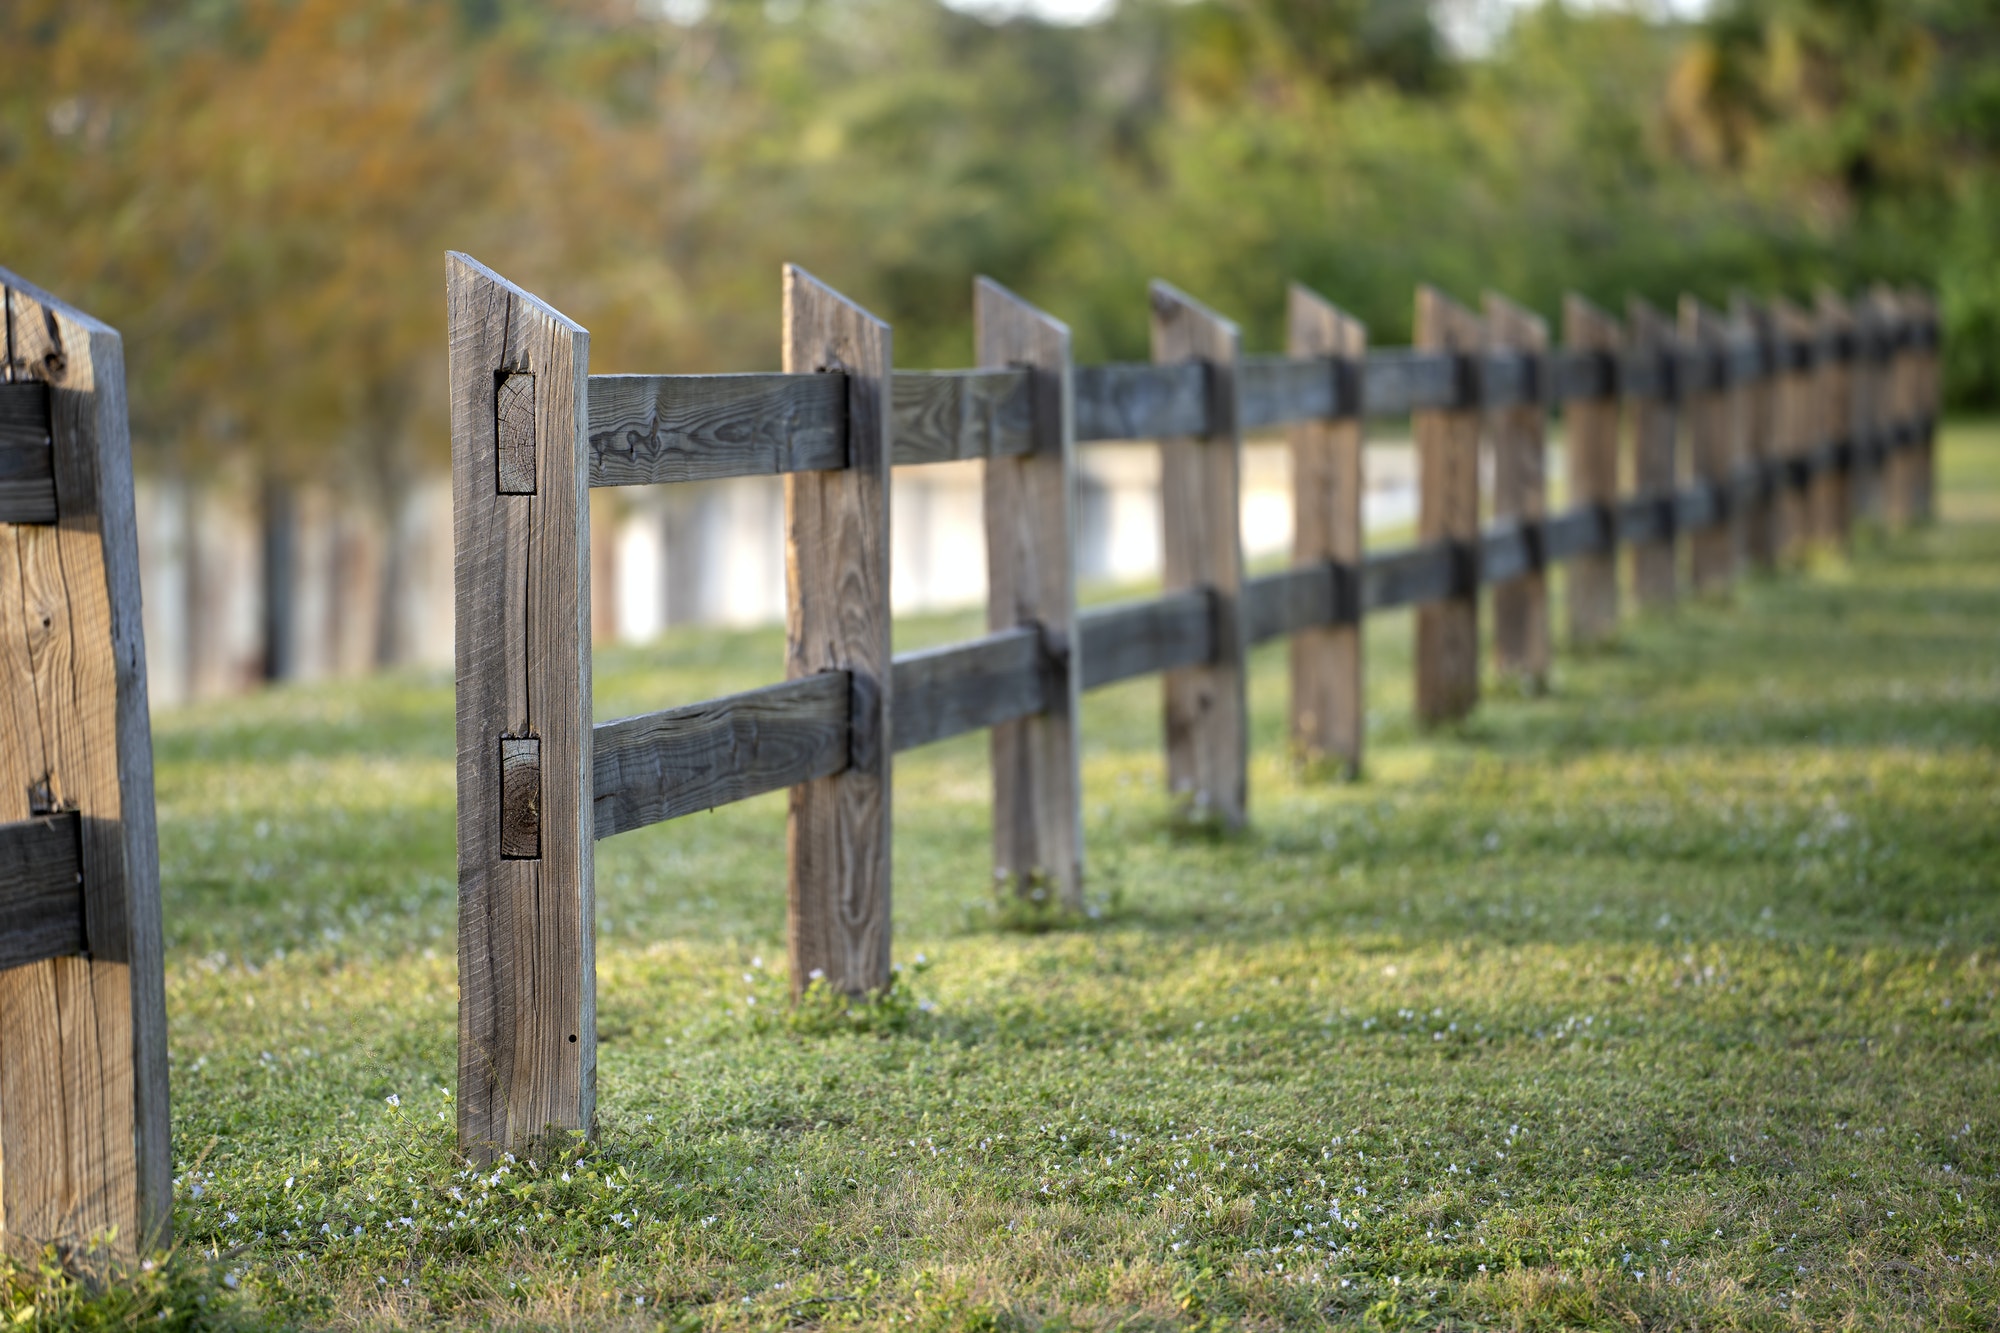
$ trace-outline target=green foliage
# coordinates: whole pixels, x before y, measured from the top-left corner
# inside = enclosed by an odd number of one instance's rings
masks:
[[[100,1333],[141,1328],[169,1333],[200,1329],[249,1329],[267,1325],[258,1312],[234,1298],[241,1281],[235,1272],[177,1250],[146,1258],[135,1268],[101,1262],[101,1256],[60,1256],[52,1247],[28,1262],[0,1256],[0,1318],[13,1333]]]
[[[188,7],[147,0],[23,0],[0,11],[1,260],[122,327],[142,449],[195,463],[254,453],[275,474],[328,473],[383,496],[444,455],[442,250],[468,249],[588,324],[597,370],[748,370],[774,365],[777,265],[799,261],[893,320],[904,365],[968,363],[970,277],[991,273],[1072,323],[1081,359],[1145,356],[1144,280],[1164,275],[1243,319],[1253,345],[1277,345],[1286,279],[1307,280],[1367,320],[1382,344],[1406,338],[1414,283],[1501,289],[1547,310],[1571,287],[1616,307],[1625,298],[1920,278],[1943,283],[1955,342],[1949,383],[1961,401],[1993,401],[1994,148],[2000,127],[1992,16],[1974,0],[1855,6],[1826,0],[1738,0],[1704,26],[1653,23],[1611,6],[1525,10],[1493,54],[1453,59],[1422,0],[1125,0],[1106,22],[1076,28],[980,19],[925,0],[255,0]]]
[[[1118,910],[1037,934],[993,917],[986,738],[972,735],[898,756],[895,774],[897,983],[887,1001],[786,1003],[783,796],[772,795],[598,845],[600,1132],[474,1171],[456,1157],[450,682],[413,676],[281,691],[158,717],[180,1252],[196,1295],[234,1275],[221,1315],[295,1325],[762,1329],[814,1324],[867,1328],[1989,1328],[1999,1289],[2000,902],[1991,883],[2000,855],[2000,428],[1946,429],[1941,527],[1893,540],[1863,533],[1856,555],[1629,626],[1618,649],[1559,660],[1548,697],[1490,697],[1463,732],[1434,736],[1411,725],[1408,617],[1368,620],[1369,769],[1357,784],[1298,778],[1284,746],[1284,648],[1253,657],[1252,828],[1228,839],[1187,835],[1162,782],[1157,681],[1092,692],[1082,713],[1089,892]],[[699,630],[599,656],[596,698],[604,716],[740,689],[781,674],[780,635]],[[972,615],[903,622],[900,648],[979,632]]]

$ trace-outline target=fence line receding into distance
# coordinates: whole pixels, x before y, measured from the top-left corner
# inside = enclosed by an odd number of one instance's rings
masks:
[[[1476,705],[1480,680],[1479,590],[1490,585],[1496,667],[1537,688],[1546,677],[1551,631],[1545,570],[1570,561],[1567,625],[1573,642],[1603,639],[1618,618],[1617,549],[1633,549],[1636,599],[1657,607],[1681,594],[1684,535],[1695,589],[1723,589],[1742,567],[1769,568],[1815,542],[1844,543],[1857,515],[1905,526],[1931,514],[1938,322],[1928,294],[1877,287],[1855,298],[1710,308],[1688,298],[1673,318],[1635,301],[1624,322],[1572,296],[1555,350],[1540,318],[1495,296],[1477,314],[1428,287],[1418,294],[1416,349],[1369,349],[1362,325],[1303,287],[1291,293],[1287,356],[1243,356],[1236,325],[1165,283],[1152,288],[1152,363],[1074,366],[1064,325],[985,279],[974,292],[978,370],[894,371],[889,327],[795,267],[784,273],[784,374],[590,376],[584,329],[466,256],[449,257],[458,699],[461,1029],[459,1139],[477,1157],[594,1121],[594,840],[781,788],[787,789],[792,985],[871,993],[890,981],[890,755],[970,730],[992,729],[995,873],[1016,890],[1080,907],[1084,872],[1076,734],[1080,694],[1136,675],[1163,674],[1168,783],[1194,816],[1235,826],[1247,817],[1246,653],[1258,643],[1292,639],[1292,740],[1302,756],[1354,773],[1362,762],[1360,627],[1369,612],[1418,608],[1417,709],[1426,723],[1455,720]],[[786,478],[787,680],[719,699],[592,725],[588,489],[762,475]],[[984,458],[990,633],[959,645],[890,658],[889,467]],[[1075,447],[1090,440],[1150,440],[1162,447],[1163,590],[1158,597],[1078,612],[1074,576]],[[1296,517],[1294,564],[1262,577],[1244,572],[1237,488],[1245,432],[1289,427]],[[1361,421],[1412,417],[1419,478],[1418,543],[1392,551],[1361,551]],[[1570,509],[1548,512],[1546,423],[1557,408],[1567,419]],[[1491,517],[1482,522],[1481,439],[1493,450]],[[1620,490],[1621,440],[1628,438],[1634,487]]]

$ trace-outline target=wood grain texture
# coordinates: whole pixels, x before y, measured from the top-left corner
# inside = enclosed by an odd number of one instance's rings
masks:
[[[984,471],[984,503],[988,576],[988,628],[997,634],[1030,630],[1040,689],[1016,678],[1021,699],[1039,696],[1041,705],[1030,714],[994,725],[989,745],[993,790],[993,866],[996,880],[1029,897],[1052,889],[1065,907],[1081,911],[1084,860],[1078,727],[1083,674],[1076,638],[1075,571],[1076,496],[1074,393],[1069,329],[998,284],[980,277],[974,289],[975,351],[981,366],[1022,374],[1029,452],[990,459]],[[1011,697],[996,680],[995,700]]]
[[[984,458],[1011,458],[1030,454],[1038,448],[1033,412],[1031,377],[1023,367],[999,364],[972,370],[902,371],[893,373],[893,464],[900,466]]]
[[[0,523],[27,524],[56,522],[56,500],[47,387],[40,380],[17,383],[0,381]]]
[[[1617,395],[1615,373],[1596,377],[1598,396],[1572,398],[1565,406],[1567,487],[1571,505],[1595,507],[1603,517],[1602,530],[1610,536],[1610,513],[1618,498],[1621,401]],[[1608,546],[1578,556],[1566,571],[1566,603],[1569,640],[1574,648],[1587,649],[1608,643],[1617,633],[1619,603],[1615,548]],[[1623,352],[1623,337],[1618,321],[1579,295],[1569,294],[1564,301],[1564,344],[1568,356],[1612,369]]]
[[[877,993],[890,981],[892,681],[890,638],[891,337],[889,327],[794,265],[784,269],[783,368],[789,374],[844,371],[847,394],[848,465],[843,471],[788,474],[785,481],[788,679],[841,670],[850,677],[849,763],[841,772],[792,787],[788,815],[790,959],[795,995],[817,978],[838,993]]]
[[[1761,482],[1765,463],[1775,456],[1778,409],[1778,385],[1774,326],[1769,310],[1739,293],[1731,301],[1731,323],[1735,336],[1755,346],[1757,373],[1739,379],[1735,389],[1737,399],[1739,466],[1757,475],[1758,482],[1747,490],[1737,510],[1743,563],[1753,570],[1769,571],[1775,564],[1774,497]]]
[[[1671,497],[1679,479],[1679,408],[1671,395],[1657,393],[1638,399],[1633,406],[1634,487],[1640,497]],[[1679,591],[1678,546],[1670,524],[1664,530],[1635,545],[1631,554],[1634,602],[1644,609],[1663,610],[1675,604]],[[1634,298],[1628,307],[1629,350],[1638,360],[1663,363],[1676,352],[1674,324],[1647,302]]]
[[[56,1242],[70,1247],[114,1233],[113,1249],[128,1255],[168,1239],[171,1206],[166,1035],[151,754],[130,449],[121,341],[115,331],[1,270],[6,306],[8,380],[46,383],[58,522],[47,526],[0,526],[0,716],[0,822],[68,810],[76,819],[87,955],[57,958],[0,972],[0,1224],[10,1245]]]
[[[1448,542],[1470,549],[1480,536],[1479,453],[1481,414],[1478,408],[1427,409],[1414,414],[1413,430],[1418,476],[1418,541]],[[1479,696],[1478,597],[1475,589],[1444,600],[1423,602],[1416,613],[1415,711],[1420,725],[1433,726],[1468,716]],[[1483,321],[1436,289],[1426,286],[1417,292],[1415,330],[1418,349],[1472,357],[1481,350],[1485,336]]]
[[[1073,408],[1075,439],[1079,442],[1110,440],[1140,440],[1207,433],[1210,423],[1208,371],[1198,362],[1174,364],[1117,363],[1073,368]]]
[[[588,333],[554,309],[462,254],[447,258],[455,555],[460,1012],[458,1125],[460,1149],[478,1163],[560,1132],[594,1132],[596,1058],[590,639]],[[503,835],[503,738],[539,741],[540,819],[538,858],[510,859]],[[532,441],[535,474],[528,494],[501,494],[499,420],[509,384],[533,376]]]
[[[1048,655],[1039,627],[1023,626],[996,632],[971,641],[898,656],[893,665],[896,711],[894,748],[899,752],[976,730],[1001,727],[1045,714],[1064,683],[1056,661]]]
[[[501,777],[500,852],[503,859],[539,859],[541,843],[541,743],[539,738],[502,736],[499,741]]]
[[[1360,365],[1319,354],[1295,354],[1284,356],[1245,356],[1239,368],[1238,401],[1240,427],[1247,433],[1268,427],[1359,416],[1360,403]]]
[[[1216,640],[1212,593],[1204,587],[1166,594],[1161,597],[1090,609],[1078,613],[1078,644],[1082,660],[1081,687],[1086,691],[1142,675],[1206,663],[1213,660]]]
[[[1790,469],[1796,469],[1820,437],[1819,416],[1820,405],[1815,389],[1813,360],[1796,355],[1798,347],[1811,345],[1816,336],[1815,322],[1796,306],[1780,298],[1771,304],[1772,323],[1781,347],[1786,349],[1777,385],[1776,440],[1774,455]],[[1780,486],[1774,508],[1774,542],[1779,560],[1793,565],[1803,558],[1810,539],[1810,510],[1805,492],[1794,485]]]
[[[1326,571],[1332,595],[1331,570],[1337,566],[1358,571],[1362,557],[1363,429],[1359,418],[1301,421],[1290,429],[1294,521],[1293,568]],[[1319,625],[1294,632],[1290,645],[1290,738],[1295,756],[1309,765],[1327,765],[1350,780],[1360,774],[1365,727],[1361,620],[1336,623],[1330,613]],[[1367,355],[1366,326],[1307,288],[1293,283],[1287,295],[1287,351],[1295,358],[1359,360]]]
[[[1490,407],[1494,518],[1521,523],[1522,570],[1508,579],[1489,569],[1482,576],[1492,583],[1493,644],[1496,668],[1533,694],[1547,689],[1551,649],[1547,582],[1540,547],[1539,524],[1547,515],[1546,411],[1529,382],[1509,400]],[[1496,353],[1511,353],[1512,364],[1536,364],[1547,354],[1549,341],[1546,320],[1491,291],[1483,297],[1490,365]]]
[[[1236,371],[1241,351],[1237,327],[1166,283],[1155,280],[1150,289],[1152,353],[1157,364],[1202,364],[1209,387],[1208,434],[1170,436],[1160,440],[1163,586],[1169,591],[1205,588],[1213,599],[1215,650],[1209,662],[1166,671],[1163,686],[1168,786],[1188,817],[1239,828],[1247,817],[1248,718],[1245,667],[1246,649],[1240,599],[1243,572],[1239,491],[1242,439],[1236,416]]]
[[[67,955],[87,953],[85,910],[81,886],[80,827],[77,815],[68,813],[0,825],[0,971]]]
[[[1816,370],[1813,390],[1818,400],[1818,432],[1815,448],[1848,440],[1854,423],[1855,361],[1838,355],[1823,358]],[[1816,471],[1808,499],[1810,527],[1816,541],[1830,548],[1846,551],[1850,543],[1853,517],[1853,498],[1848,469],[1836,467]],[[1814,316],[1818,337],[1828,347],[1846,346],[1856,330],[1853,315],[1846,302],[1834,291],[1823,288],[1816,294]]]
[[[1693,386],[1683,399],[1691,477],[1713,489],[1708,498],[1728,485],[1738,464],[1736,405],[1726,374],[1710,373]],[[1689,535],[1691,582],[1696,593],[1712,596],[1727,593],[1735,577],[1738,563],[1738,533],[1732,524],[1704,522]],[[1682,296],[1678,310],[1678,337],[1683,347],[1710,370],[1727,370],[1728,322],[1691,295]]]
[[[592,486],[646,485],[844,468],[847,460],[847,392],[843,377],[774,374],[688,376],[602,375],[589,377],[591,482]]]
[[[594,836],[599,839],[841,773],[848,763],[850,682],[845,672],[829,671],[689,706],[598,724],[594,730]]]

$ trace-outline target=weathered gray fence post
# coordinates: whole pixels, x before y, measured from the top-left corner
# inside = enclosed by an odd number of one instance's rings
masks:
[[[1601,379],[1607,390],[1602,396],[1568,400],[1563,411],[1570,503],[1597,507],[1601,537],[1609,538],[1615,528],[1619,483],[1618,450],[1621,401],[1615,387],[1615,375]],[[1603,548],[1575,558],[1566,579],[1569,633],[1572,646],[1583,648],[1604,644],[1616,634],[1618,617],[1617,552],[1607,541]],[[1588,353],[1614,365],[1622,352],[1622,333],[1615,319],[1579,295],[1571,294],[1564,301],[1564,344],[1569,353]]]
[[[552,308],[460,253],[447,262],[455,552],[460,1006],[458,1125],[461,1149],[479,1162],[555,1133],[594,1129],[596,1050],[595,1009],[588,405],[588,332]]]
[[[1735,337],[1751,339],[1757,349],[1757,373],[1747,383],[1738,384],[1742,458],[1765,478],[1744,505],[1741,520],[1743,558],[1750,568],[1767,573],[1775,566],[1776,507],[1763,466],[1779,454],[1781,359],[1770,311],[1739,294],[1732,298],[1732,326]]]
[[[1421,725],[1436,725],[1469,715],[1479,696],[1479,657],[1477,551],[1479,536],[1479,442],[1482,420],[1476,371],[1460,374],[1460,401],[1450,408],[1416,411],[1412,423],[1418,473],[1418,540],[1450,542],[1458,553],[1456,586],[1450,598],[1425,603],[1417,607],[1415,645],[1415,712]],[[1460,359],[1461,368],[1474,367],[1486,339],[1483,321],[1436,289],[1424,285],[1416,295],[1415,345],[1418,350],[1449,352]]]
[[[1335,419],[1300,420],[1289,429],[1294,505],[1293,565],[1312,566],[1330,562],[1349,571],[1345,586],[1358,595],[1363,552],[1363,419],[1359,412]],[[1331,761],[1348,779],[1359,775],[1365,736],[1361,615],[1357,604],[1351,621],[1308,628],[1293,635],[1290,646],[1291,736],[1296,755],[1308,765]],[[1360,384],[1360,368],[1367,349],[1366,326],[1296,282],[1288,291],[1287,354],[1293,357],[1334,358],[1343,391]]]
[[[1687,354],[1682,363],[1693,371],[1683,399],[1693,479],[1708,484],[1731,520],[1698,528],[1690,537],[1691,582],[1697,593],[1712,594],[1727,592],[1736,572],[1737,538],[1729,488],[1736,464],[1733,403],[1726,370],[1727,331],[1721,319],[1691,295],[1683,295],[1679,308],[1679,337]]]
[[[168,1242],[171,1214],[167,1055],[158,863],[136,527],[121,338],[116,331],[0,269],[6,343],[0,374],[0,970],[0,1242],[18,1256],[49,1244],[86,1263],[93,1245],[123,1259]]]
[[[1846,304],[1832,291],[1822,289],[1816,296],[1818,335],[1822,349],[1815,391],[1819,399],[1818,436],[1812,447],[1821,450],[1850,439],[1854,424],[1854,380],[1859,363],[1853,356],[1855,322]],[[1811,490],[1812,526],[1818,540],[1843,551],[1850,543],[1853,513],[1850,471],[1831,464],[1828,456],[1828,465],[1815,469]]]
[[[1776,543],[1779,557],[1790,564],[1803,558],[1811,535],[1808,492],[1797,483],[1797,471],[1820,437],[1819,410],[1814,370],[1818,357],[1815,323],[1792,303],[1780,297],[1770,304],[1780,352],[1781,376],[1778,385],[1779,411],[1778,456],[1786,461],[1788,469],[1781,480],[1776,517]]]
[[[1657,610],[1672,607],[1678,594],[1678,545],[1671,498],[1677,486],[1678,384],[1680,361],[1672,324],[1650,304],[1635,297],[1629,304],[1630,352],[1658,368],[1653,391],[1637,399],[1634,412],[1634,476],[1636,493],[1659,503],[1664,531],[1658,538],[1635,545],[1632,555],[1634,600],[1642,608]]]
[[[1493,516],[1536,525],[1547,517],[1546,452],[1546,413],[1538,386],[1535,395],[1496,411],[1492,419]],[[1546,690],[1550,663],[1550,639],[1546,574],[1538,559],[1527,574],[1494,587],[1492,601],[1496,666],[1536,694]],[[1483,299],[1490,348],[1532,357],[1537,377],[1547,376],[1548,334],[1546,320],[1490,291]]]
[[[845,771],[790,788],[788,832],[790,961],[795,995],[820,978],[837,993],[862,994],[883,990],[890,981],[892,682],[890,586],[891,328],[796,266],[784,269],[783,369],[789,373],[841,372],[847,384],[847,466],[840,470],[785,474],[788,679],[830,671],[849,673],[849,763]]]
[[[1207,368],[1208,434],[1160,440],[1164,586],[1166,590],[1203,589],[1212,601],[1215,651],[1207,664],[1172,669],[1164,673],[1164,706],[1169,788],[1194,818],[1242,826],[1247,812],[1248,715],[1245,673],[1246,643],[1241,603],[1242,569],[1239,487],[1242,439],[1236,398],[1241,339],[1236,326],[1166,283],[1155,280],[1150,290],[1152,359],[1161,364],[1200,362]]]
[[[1078,724],[1080,716],[1081,660],[1075,629],[1075,447],[1070,336],[1067,327],[986,278],[975,283],[976,357],[981,368],[1026,367],[1029,371],[1029,410],[1034,449],[1026,455],[986,459],[984,497],[989,582],[988,628],[995,631],[1027,626],[1040,630],[1049,671],[1047,711],[991,728],[995,876],[1026,896],[1046,884],[1071,911],[1082,908],[1083,847]]]

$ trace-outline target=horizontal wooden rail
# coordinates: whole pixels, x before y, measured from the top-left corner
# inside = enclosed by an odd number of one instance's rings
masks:
[[[598,839],[838,773],[847,768],[849,751],[850,678],[845,671],[826,672],[685,707],[598,724],[594,728],[593,799],[595,834]]]
[[[1329,561],[1246,579],[1241,601],[1248,643],[1264,643],[1319,626],[1352,622],[1369,613],[1464,596],[1476,586],[1502,583],[1578,555],[1661,541],[1726,521],[1732,506],[1754,502],[1784,488],[1805,489],[1817,472],[1915,445],[1925,439],[1926,423],[1915,420],[1858,440],[1832,442],[1801,456],[1743,464],[1723,486],[1699,480],[1669,494],[1626,498],[1614,506],[1581,506],[1539,522],[1499,519],[1483,527],[1477,543],[1431,542],[1366,554],[1359,570]],[[596,725],[593,801],[598,839],[841,772],[849,755],[849,675],[836,670],[675,709]],[[892,746],[898,752],[1042,712],[1051,706],[1059,670],[1040,629],[1024,627],[894,658]],[[1083,690],[1212,660],[1217,642],[1213,599],[1200,589],[1085,610],[1077,616]],[[48,821],[0,827],[0,884],[13,894],[9,839],[47,838]],[[11,897],[0,898],[0,947],[16,936]],[[994,401],[1008,393],[1003,374],[970,389]],[[74,887],[69,911],[81,913]]]
[[[0,384],[0,523],[55,523],[57,515],[48,385],[40,380]]]
[[[1030,626],[998,632],[957,645],[897,656],[893,665],[893,749],[899,752],[972,731],[1044,712],[1058,683],[1040,631]]]
[[[1403,417],[1414,411],[1623,397],[1672,399],[1743,383],[1827,357],[1887,357],[1892,339],[1762,341],[1739,337],[1714,353],[1678,345],[1659,355],[1562,351],[1540,356],[1504,351],[1474,357],[1401,348],[1377,349],[1358,362],[1336,357],[1247,356],[1238,369],[1237,396],[1241,428],[1254,431],[1307,420]],[[589,429],[592,486],[639,485],[846,468],[848,403],[845,375],[591,375]],[[904,465],[1028,454],[1033,449],[1026,370],[896,371],[893,376],[893,463]],[[1208,370],[1199,362],[1080,365],[1074,369],[1075,438],[1079,441],[1138,440],[1210,434]],[[53,521],[54,491],[47,460],[47,407],[40,385],[0,385],[0,513],[45,513]],[[1931,334],[1913,326],[1902,333],[1921,344]]]
[[[79,816],[67,813],[0,825],[0,970],[87,951],[85,908],[81,879]]]

